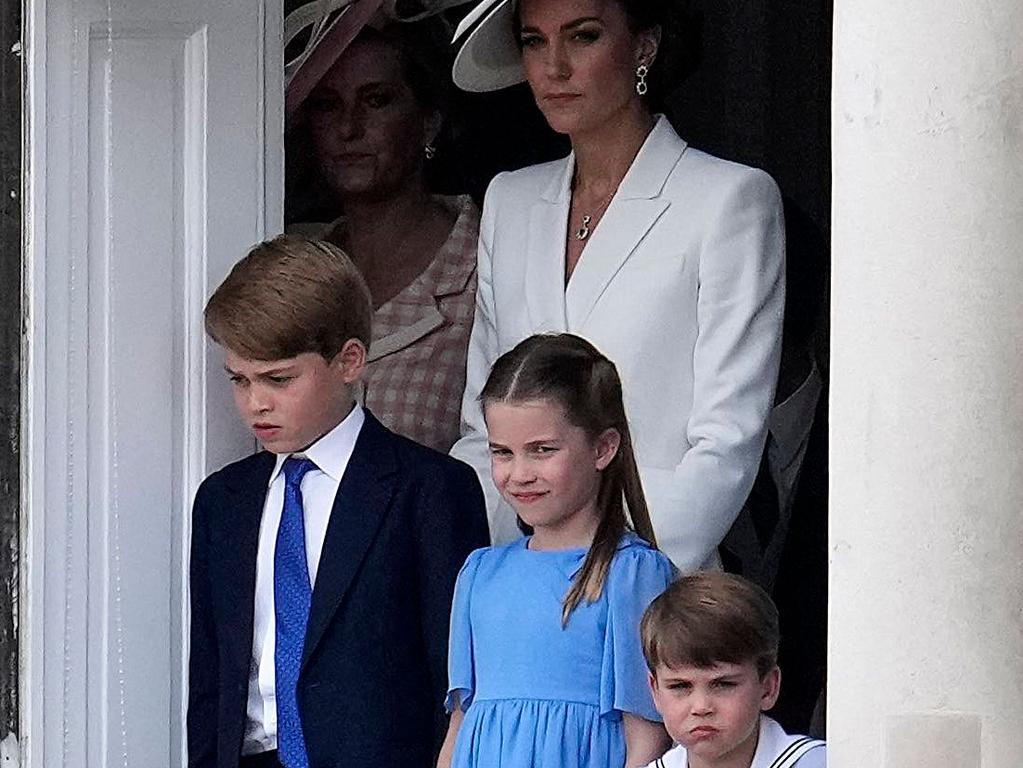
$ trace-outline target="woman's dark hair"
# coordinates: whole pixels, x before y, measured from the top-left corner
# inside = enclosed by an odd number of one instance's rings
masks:
[[[441,19],[432,17],[422,21],[405,23],[391,23],[379,29],[367,26],[358,33],[355,40],[380,41],[391,46],[398,54],[403,76],[415,98],[424,109],[446,113],[451,94],[450,77],[451,60],[448,51],[449,28]]]
[[[636,32],[645,31],[655,27],[665,25],[670,17],[673,4],[672,0],[617,0],[625,11],[629,21],[631,31]]]
[[[584,430],[593,440],[610,428],[618,431],[620,442],[616,455],[602,472],[597,502],[600,518],[595,536],[583,564],[563,602],[562,623],[566,624],[570,615],[583,598],[592,603],[601,597],[615,551],[624,532],[631,529],[655,547],[656,543],[633,451],[630,431],[624,409],[621,384],[615,365],[590,343],[575,335],[564,333],[534,335],[521,342],[496,361],[480,394],[480,403],[546,401],[561,407],[568,422]]]

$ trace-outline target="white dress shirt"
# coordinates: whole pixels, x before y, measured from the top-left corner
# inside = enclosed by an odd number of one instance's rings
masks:
[[[279,454],[271,474],[263,511],[258,542],[254,604],[253,648],[248,691],[247,718],[242,754],[253,754],[277,748],[277,726],[275,692],[275,637],[274,558],[275,546],[284,500],[285,477],[282,471],[283,462],[293,454]],[[311,585],[315,583],[318,566],[332,507],[343,475],[353,453],[356,441],[365,419],[364,411],[357,403],[345,419],[301,454],[312,461],[318,467],[306,473],[301,484],[303,501],[306,556]]]

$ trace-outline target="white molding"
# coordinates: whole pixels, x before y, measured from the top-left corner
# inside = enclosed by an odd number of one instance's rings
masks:
[[[201,311],[210,288],[253,241],[279,231],[283,218],[283,81],[280,45],[281,9],[260,1],[258,19],[241,20],[249,0],[223,0],[223,6],[192,0],[169,5],[153,0],[113,3],[114,19],[105,21],[106,0],[43,0],[25,5],[26,156],[25,161],[26,326],[23,401],[22,563],[20,581],[22,765],[38,768],[111,768],[140,761],[124,755],[120,743],[146,745],[146,768],[184,765],[187,637],[187,573],[190,501],[211,462],[220,462],[252,447],[225,411],[225,384],[207,373],[220,364],[203,335]],[[173,157],[174,177],[155,180],[175,204],[160,216],[161,227],[172,217],[171,250],[153,256],[167,271],[167,293],[159,293],[160,329],[170,319],[171,380],[159,384],[173,402],[152,403],[171,415],[171,424],[138,408],[141,385],[127,367],[138,350],[125,348],[147,331],[126,325],[139,315],[131,262],[125,260],[135,214],[147,215],[145,194],[126,199],[125,190],[140,189],[129,154],[141,148],[140,164],[151,158],[138,136],[119,133],[126,97],[142,72],[117,70],[122,44],[141,62],[137,41],[152,41],[155,65],[172,64],[173,124],[160,127],[173,146],[154,145],[155,158]],[[144,497],[131,476],[119,476],[134,458],[118,446],[139,440],[131,425],[149,415],[161,429],[161,454],[171,457],[154,476],[172,483],[149,514],[171,541],[153,545],[169,581],[161,587],[126,548],[120,561],[113,546],[115,537],[147,535],[136,514]],[[128,675],[138,667],[146,630],[135,612],[141,588],[164,596],[154,615],[170,616],[153,669],[169,668],[169,678],[137,676],[127,680],[125,707],[116,674],[122,658]],[[150,682],[171,692],[140,715],[138,685]],[[149,742],[140,719],[149,711],[166,711],[171,719]],[[112,180],[97,149],[114,143]],[[96,100],[113,95],[113,125]],[[161,733],[169,733],[170,751],[156,749]],[[115,396],[120,386],[132,391],[126,406]],[[117,626],[126,629],[125,647],[117,647]],[[107,67],[107,45],[115,52],[111,71]],[[167,111],[167,92],[153,95]],[[224,199],[233,184],[239,198]],[[131,733],[121,733],[121,712]],[[152,289],[154,274],[143,279]]]
[[[22,765],[42,766],[44,758],[43,738],[45,709],[41,683],[44,666],[42,642],[34,641],[44,636],[43,600],[45,577],[45,530],[46,490],[44,467],[46,426],[45,393],[46,336],[45,332],[46,294],[46,264],[41,251],[47,235],[45,210],[46,182],[46,54],[47,4],[40,2],[22,2],[24,14],[24,41],[23,45],[25,88],[23,187],[25,244],[24,253],[25,336],[23,354],[25,376],[22,397],[22,475],[21,556],[19,580],[19,691],[21,732],[19,736]]]
[[[186,41],[198,34],[205,36],[205,25],[194,23],[186,23],[161,20],[156,22],[143,24],[131,22],[94,22],[89,25],[90,38],[94,40],[127,40],[131,41],[144,40],[159,40]]]
[[[263,98],[261,102],[263,121],[260,140],[265,149],[263,176],[264,204],[263,209],[266,214],[260,224],[260,237],[267,238],[282,233],[284,228],[284,136],[285,121],[284,100],[284,81],[283,2],[261,0],[259,10],[265,44],[260,63],[264,76]]]
[[[176,686],[172,687],[171,711],[177,713],[180,719],[177,744],[172,741],[170,765],[187,765],[185,716],[187,711],[187,655],[189,624],[187,572],[189,559],[190,523],[190,500],[206,472],[207,411],[205,394],[207,390],[206,371],[207,344],[202,321],[202,312],[208,292],[207,225],[207,151],[205,117],[207,112],[208,34],[204,27],[187,41],[185,55],[185,98],[183,116],[185,171],[182,176],[184,209],[183,233],[185,273],[188,278],[183,285],[184,313],[181,329],[182,353],[184,361],[182,447],[174,453],[184,458],[181,479],[181,529],[176,532],[173,558],[178,564],[180,578],[172,582],[172,590],[179,595],[184,608],[171,632],[180,639],[175,660],[179,672]]]

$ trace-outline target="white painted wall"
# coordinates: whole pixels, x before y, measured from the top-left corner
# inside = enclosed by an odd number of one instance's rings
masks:
[[[1018,767],[1023,759],[1023,256],[1023,4],[1016,0],[906,0],[841,0],[835,4],[833,122],[833,230],[830,547],[829,763],[833,768]]]
[[[235,422],[218,354],[207,348],[200,318],[205,298],[249,245],[282,229],[282,144],[281,3],[246,0],[43,0],[27,4],[29,276],[26,515],[23,626],[23,764],[35,767],[146,768],[183,765],[188,514],[193,489],[209,470],[252,449],[251,441]]]

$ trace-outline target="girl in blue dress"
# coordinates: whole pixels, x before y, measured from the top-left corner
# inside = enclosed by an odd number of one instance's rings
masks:
[[[448,709],[452,715],[439,763],[440,768],[616,768],[644,765],[660,756],[671,744],[653,704],[641,649],[639,623],[646,606],[671,583],[676,573],[670,561],[657,549],[636,466],[616,367],[589,343],[571,334],[530,336],[496,361],[480,397],[487,423],[495,486],[515,510],[528,535],[514,542],[472,552],[457,579],[450,632]]]

